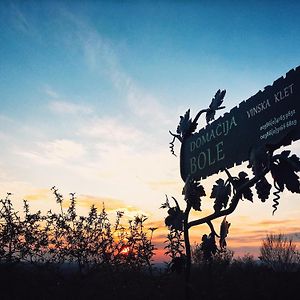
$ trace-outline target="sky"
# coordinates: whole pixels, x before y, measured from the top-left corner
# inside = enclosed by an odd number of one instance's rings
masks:
[[[70,192],[76,192],[78,208],[84,215],[93,203],[101,208],[103,201],[108,211],[123,210],[129,218],[137,214],[146,214],[149,226],[160,227],[153,236],[158,248],[158,257],[162,260],[163,244],[167,232],[164,226],[165,211],[159,208],[166,195],[175,197],[184,208],[182,192],[183,183],[179,173],[179,158],[171,155],[169,148],[169,130],[176,131],[180,116],[190,107],[192,117],[201,109],[208,107],[217,89],[227,89],[224,104],[228,111],[298,65],[300,60],[300,3],[295,1],[198,1],[1,1],[0,8],[0,198],[11,192],[15,207],[21,209],[23,199],[28,199],[32,210],[40,209],[44,211],[55,208],[56,204],[50,190],[54,184],[67,199]],[[254,204],[244,200],[228,219],[231,224],[228,245],[238,256],[248,252],[257,255],[261,240],[267,233],[288,233],[296,240],[300,240],[300,196],[285,191],[281,198],[278,211],[272,216],[272,199],[263,204],[255,195]],[[203,181],[207,194],[202,204],[203,211],[192,214],[191,219],[199,218],[210,212],[214,203],[208,194],[217,177],[213,176]],[[200,242],[201,236],[209,230],[205,224],[191,230],[191,242]],[[299,141],[289,147],[295,154],[300,155]],[[244,166],[231,169],[236,175]],[[205,120],[200,120],[198,128],[205,125]],[[174,150],[178,154],[180,150],[178,142]],[[218,112],[217,117],[224,113]]]

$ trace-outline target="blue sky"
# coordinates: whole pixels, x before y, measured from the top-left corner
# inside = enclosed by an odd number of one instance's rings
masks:
[[[227,90],[224,104],[228,110],[270,84],[289,70],[299,65],[300,51],[300,23],[299,18],[300,4],[296,1],[227,1],[160,1],[0,1],[0,125],[1,155],[0,166],[1,198],[7,191],[14,193],[16,200],[23,197],[31,198],[33,206],[48,209],[53,203],[42,199],[49,197],[49,188],[55,184],[65,193],[76,192],[89,204],[93,201],[110,203],[113,208],[128,207],[130,212],[143,212],[157,219],[162,218],[165,212],[158,210],[166,194],[181,198],[182,183],[179,174],[179,160],[170,155],[168,145],[170,138],[168,130],[175,130],[180,116],[190,107],[193,115],[207,106],[218,88]],[[277,224],[276,230],[300,231],[296,224],[300,204],[295,202],[295,196],[287,195],[291,202],[282,204],[272,224]],[[246,204],[237,214],[236,223],[251,227],[271,216],[271,202],[263,206],[258,203],[256,207]],[[300,155],[299,146],[296,142],[292,149]],[[296,221],[281,228],[289,218]]]

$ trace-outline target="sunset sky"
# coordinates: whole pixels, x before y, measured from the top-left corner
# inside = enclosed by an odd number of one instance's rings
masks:
[[[11,192],[15,206],[21,210],[22,199],[29,199],[33,211],[39,209],[46,211],[57,206],[49,188],[55,185],[67,199],[70,192],[76,192],[79,211],[85,214],[93,202],[100,208],[103,201],[108,211],[123,210],[128,217],[143,213],[149,217],[148,226],[159,226],[154,236],[160,251],[167,232],[162,221],[167,212],[159,208],[166,195],[175,197],[184,206],[182,191],[183,184],[179,172],[179,158],[171,155],[169,148],[169,130],[176,131],[180,116],[190,107],[192,117],[201,109],[208,107],[217,89],[226,89],[225,110],[217,113],[218,117],[300,64],[300,1],[246,1],[201,1],[0,1],[0,198]],[[295,241],[300,239],[300,195],[283,192],[277,212],[272,216],[272,197],[264,204],[255,196],[254,203],[242,201],[236,211],[228,219],[231,224],[228,245],[238,256],[248,252],[256,254],[262,238],[268,233],[291,233]],[[203,212],[192,213],[192,219],[203,216],[212,211],[213,200],[209,198],[212,185],[218,177],[214,176],[202,182],[208,193],[202,204]],[[192,230],[192,241],[200,242],[201,236],[209,230],[205,224]],[[289,147],[300,156],[300,141]],[[230,171],[236,176],[240,169],[234,168]],[[175,149],[177,155],[180,149],[178,142]],[[205,125],[204,117],[198,127]]]

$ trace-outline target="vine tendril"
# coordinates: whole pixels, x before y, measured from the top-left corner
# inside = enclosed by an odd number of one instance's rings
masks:
[[[274,180],[274,186],[276,189],[275,193],[274,191],[273,194],[276,197],[273,200],[274,204],[272,206],[274,209],[272,213],[273,216],[274,214],[277,209],[278,204],[279,206],[279,201],[278,201],[280,198],[279,194],[281,191],[281,190],[276,182]]]
[[[174,151],[174,148],[175,136],[174,136],[172,141],[168,144],[170,144],[169,148],[170,146],[170,150],[172,154],[172,156],[173,154],[176,158],[177,156]]]

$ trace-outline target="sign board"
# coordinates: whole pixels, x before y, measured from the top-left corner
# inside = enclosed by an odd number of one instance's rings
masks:
[[[292,69],[287,73],[285,78],[282,77],[275,81],[272,86],[268,86],[247,100],[242,102],[236,107],[199,131],[189,137],[182,143],[181,150],[181,176],[184,181],[189,174],[195,179],[201,179],[225,169],[238,165],[249,159],[250,148],[268,145],[275,145],[281,141],[286,137],[288,139],[287,143],[300,139],[300,66],[295,69]]]

